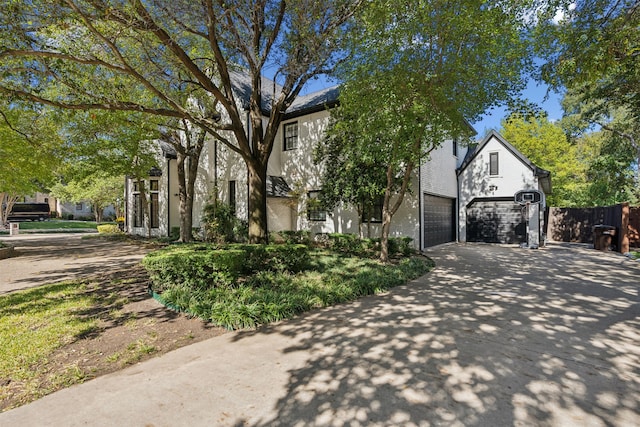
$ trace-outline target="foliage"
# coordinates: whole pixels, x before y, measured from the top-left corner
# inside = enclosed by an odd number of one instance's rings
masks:
[[[198,245],[181,245],[148,254],[143,260],[143,265],[149,272],[154,284],[154,289],[161,291],[173,284],[184,284],[195,289],[206,289],[236,285],[239,277],[261,271],[285,271],[298,272],[307,267],[309,261],[308,248],[303,245],[251,245],[247,244],[229,245],[219,248],[211,245]]]
[[[328,243],[327,247],[336,252],[344,254],[348,256],[371,257],[379,253],[381,246],[381,242],[379,238],[367,238],[363,239],[354,234],[330,233],[328,236]],[[397,255],[409,256],[415,252],[412,246],[413,239],[409,237],[404,237],[400,238],[389,238],[388,249],[390,256]]]
[[[62,155],[62,143],[57,133],[58,128],[49,110],[40,108],[33,108],[20,103],[9,103],[2,101],[0,105],[0,168],[0,224],[5,224],[7,216],[19,196],[26,196],[45,189],[53,180],[60,159]]]
[[[205,229],[205,240],[217,243],[234,242],[246,242],[248,230],[246,222],[237,217],[229,205],[216,200],[206,204],[203,209],[202,222]]]
[[[271,239],[273,243],[298,244],[309,245],[312,243],[310,231],[306,230],[281,230],[283,231],[273,232]]]
[[[578,160],[576,149],[569,141],[562,128],[559,124],[550,122],[545,114],[534,112],[527,114],[520,112],[513,112],[502,123],[501,135],[537,166],[551,172],[552,194],[547,195],[547,205],[552,206],[570,207],[582,205],[586,185],[585,168]]]
[[[636,0],[583,0],[577,1],[565,0],[560,2],[561,20],[551,18],[559,16],[557,10],[550,10],[554,15],[543,16],[537,29],[538,55],[547,60],[542,69],[542,77],[553,86],[571,89],[579,89],[581,100],[586,103],[597,100],[609,108],[627,108],[637,122],[640,117],[640,69],[638,65],[638,52],[640,48],[640,3]]]
[[[102,224],[97,226],[97,229],[98,233],[105,234],[121,234],[122,232],[117,224]]]
[[[102,218],[103,210],[110,205],[117,206],[124,193],[124,176],[113,176],[106,172],[97,172],[97,171],[78,179],[74,179],[64,184],[60,182],[51,187],[50,194],[62,201],[78,203],[78,202],[87,201],[92,205],[97,222],[102,222]],[[75,164],[81,168],[83,163]]]
[[[341,95],[333,133],[339,144],[351,146],[337,156],[324,156],[323,161],[336,161],[337,165],[326,165],[331,171],[344,169],[345,173],[325,177],[324,186],[341,189],[340,182],[349,181],[350,165],[357,167],[363,159],[368,166],[365,173],[376,186],[371,193],[384,195],[381,238],[381,260],[386,261],[388,257],[388,239],[392,217],[399,208],[408,189],[414,169],[445,140],[469,135],[471,131],[464,119],[474,120],[488,108],[513,97],[523,85],[524,72],[531,66],[526,49],[526,14],[529,2],[504,2],[493,7],[479,0],[459,0],[454,2],[441,0],[402,3],[389,0],[368,3],[360,16],[353,41],[357,59],[344,64],[342,75],[345,82]],[[350,204],[366,191],[355,191],[348,185],[333,198]],[[332,185],[334,177],[339,181]]]
[[[147,2],[98,2],[90,0],[68,0],[64,2],[35,1],[13,2],[0,10],[0,59],[0,92],[5,95],[72,110],[101,110],[143,113],[166,121],[169,135],[179,126],[183,132],[195,126],[216,138],[230,150],[241,155],[249,170],[249,224],[251,241],[266,241],[266,170],[280,122],[306,83],[315,76],[330,72],[348,53],[341,43],[349,22],[362,0],[330,0],[319,2],[309,0],[238,2],[196,2],[188,0],[159,0]],[[278,84],[267,99],[262,87],[262,73],[278,76]],[[248,104],[237,99],[240,92],[250,95]],[[268,102],[270,106],[267,119],[263,121],[263,113]],[[245,123],[247,108],[250,116],[250,124]],[[186,234],[190,228],[187,224],[183,229]]]
[[[381,264],[373,260],[347,257],[333,253],[312,252],[312,270],[296,274],[274,271],[259,271],[248,277],[244,283],[235,287],[219,287],[207,289],[195,288],[185,284],[175,283],[168,287],[159,297],[163,303],[230,329],[250,328],[292,317],[305,311],[353,300],[362,296],[378,293],[399,285],[426,273],[433,267],[433,263],[425,258],[405,258],[397,264]]]
[[[584,160],[587,170],[589,185],[586,197],[590,205],[607,205],[625,202],[634,202],[640,199],[640,131],[640,123],[626,107],[614,108],[604,100],[585,100],[580,88],[571,88],[565,95],[562,102],[565,113],[562,123],[573,139],[585,152]]]

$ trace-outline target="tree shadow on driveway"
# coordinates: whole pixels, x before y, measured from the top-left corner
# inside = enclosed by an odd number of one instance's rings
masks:
[[[438,267],[426,276],[383,295],[364,298],[356,302],[322,310],[282,324],[237,334],[236,341],[257,334],[283,334],[293,342],[283,353],[307,352],[311,355],[303,367],[290,369],[286,393],[277,401],[275,417],[250,423],[255,426],[278,425],[447,425],[626,426],[639,424],[640,380],[640,267],[618,256],[579,249],[552,247],[536,251],[493,245],[455,245],[432,251]]]

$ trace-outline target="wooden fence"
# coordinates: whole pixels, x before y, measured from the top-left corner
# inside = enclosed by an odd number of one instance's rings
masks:
[[[550,241],[584,243],[593,243],[593,227],[597,225],[607,225],[616,227],[617,233],[614,240],[617,251],[624,253],[633,248],[640,248],[640,207],[631,207],[626,203],[613,206],[588,208],[560,208],[552,207],[548,209],[547,220],[547,237]]]

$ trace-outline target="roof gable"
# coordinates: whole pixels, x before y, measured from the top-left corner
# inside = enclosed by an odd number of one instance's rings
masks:
[[[539,180],[545,192],[546,193],[551,194],[551,189],[550,172],[539,167],[518,150],[501,135],[496,130],[491,130],[473,150],[469,150],[463,162],[457,171],[458,176],[471,163],[473,162],[478,155],[491,140],[495,139],[502,145],[515,157],[523,163],[526,167],[530,169]]]

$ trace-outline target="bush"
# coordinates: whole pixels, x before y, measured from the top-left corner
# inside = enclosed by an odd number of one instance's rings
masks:
[[[352,234],[331,233],[328,235],[329,241],[329,247],[338,252],[348,255],[364,256],[368,255],[369,250],[365,241],[359,238],[359,236]]]
[[[142,261],[143,266],[149,271],[153,284],[153,289],[159,292],[174,284],[183,284],[195,289],[207,289],[235,284],[240,276],[247,276],[261,271],[298,272],[308,267],[310,263],[310,258],[307,247],[303,245],[259,245],[237,244],[221,248],[202,244],[200,245],[183,245],[161,250],[148,254]]]
[[[97,229],[98,233],[103,234],[118,234],[122,233],[119,226],[116,224],[103,224],[101,225],[97,225]]]
[[[300,230],[296,231],[290,230],[284,230],[282,231],[274,232],[271,236],[271,240],[275,243],[298,244],[310,245],[312,241],[311,240],[311,235],[310,231],[306,230]]]
[[[245,242],[248,238],[248,224],[236,217],[230,206],[217,200],[206,204],[203,209],[202,223],[205,229],[204,240],[217,243],[234,242]]]
[[[142,260],[142,264],[149,273],[154,285],[153,289],[159,292],[175,284],[182,284],[195,289],[207,289],[218,286],[224,286],[233,285],[243,268],[246,252],[241,250],[221,250],[202,245],[185,245],[153,252],[149,254]]]

